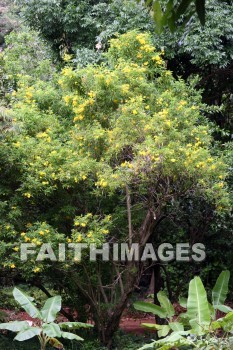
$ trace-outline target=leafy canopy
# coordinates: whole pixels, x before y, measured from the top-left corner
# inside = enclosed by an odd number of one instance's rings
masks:
[[[12,260],[3,258],[3,264],[7,267],[21,266],[24,271],[38,272],[45,267],[32,262],[31,266],[24,266],[19,261],[17,249],[12,242],[32,242],[39,246],[45,241],[56,243],[67,241],[104,242],[111,229],[111,220],[112,208],[105,203],[96,210],[96,206],[101,197],[122,198],[126,185],[132,188],[138,199],[138,205],[143,208],[144,200],[140,201],[140,195],[146,196],[152,191],[155,208],[162,208],[168,203],[172,203],[177,197],[192,193],[210,200],[221,210],[228,205],[228,196],[224,179],[227,175],[224,159],[213,155],[211,131],[206,120],[201,116],[200,108],[204,108],[200,101],[200,95],[192,86],[188,86],[181,80],[175,80],[167,69],[163,57],[163,52],[157,52],[153,46],[149,34],[133,31],[116,38],[110,42],[110,48],[106,56],[107,63],[100,66],[91,66],[75,70],[68,64],[53,82],[38,81],[32,84],[27,79],[21,81],[13,103],[14,119],[20,129],[20,133],[8,136],[0,145],[2,173],[5,179],[1,186],[1,197],[5,204],[1,206],[2,236],[2,255],[6,256],[6,249],[13,249]]]

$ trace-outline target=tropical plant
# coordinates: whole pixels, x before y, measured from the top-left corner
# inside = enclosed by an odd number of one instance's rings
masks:
[[[29,281],[35,281],[35,274],[40,275],[42,281],[54,283],[71,295],[74,303],[80,308],[79,293],[90,307],[99,337],[106,345],[110,342],[114,333],[118,328],[121,316],[146,266],[144,262],[127,261],[123,264],[112,260],[106,263],[101,261],[91,262],[86,250],[81,262],[68,251],[66,261],[54,262],[48,261],[40,262],[32,258],[29,265],[20,260],[20,243],[35,244],[35,251],[40,249],[42,243],[51,243],[56,256],[59,243],[76,243],[97,244],[130,242],[139,244],[142,251],[149,240],[158,238],[158,226],[165,218],[169,219],[176,214],[176,205],[178,198],[200,198],[207,203],[212,211],[216,210],[222,213],[229,208],[229,198],[225,182],[227,167],[223,157],[214,155],[211,128],[202,113],[205,107],[201,102],[201,97],[192,84],[188,85],[182,80],[174,80],[163,59],[163,52],[155,50],[150,34],[133,31],[111,40],[111,46],[105,57],[106,63],[100,66],[96,65],[75,69],[68,64],[57,77],[49,81],[24,82],[14,94],[12,105],[15,120],[20,126],[22,131],[1,143],[0,162],[1,166],[0,247],[1,264],[6,271],[19,274]],[[199,207],[198,201],[193,202],[193,207]]]
[[[183,16],[187,22],[195,12],[196,12],[200,21],[202,26],[205,24],[205,4],[206,0],[186,0],[176,1],[172,0],[166,1],[152,0],[148,0],[144,3],[151,8],[152,16],[156,24],[157,30],[160,34],[165,26],[169,26],[171,31],[175,31],[177,21]]]
[[[67,339],[81,341],[84,339],[73,333],[63,331],[63,329],[70,329],[87,328],[92,327],[92,325],[78,322],[67,322],[55,323],[57,315],[61,308],[61,296],[55,296],[48,299],[40,311],[32,300],[34,299],[19,289],[15,287],[13,291],[13,295],[15,299],[27,313],[32,318],[36,321],[16,321],[0,324],[0,329],[12,331],[18,333],[14,339],[20,341],[24,341],[37,336],[40,342],[41,350],[45,350],[48,343],[58,348],[63,349],[63,345],[56,339],[61,337]]]
[[[230,276],[230,272],[227,270],[221,272],[212,291],[212,304],[208,303],[207,294],[200,277],[196,277],[190,281],[189,286],[188,299],[180,302],[183,307],[187,308],[187,312],[180,314],[174,321],[175,311],[170,301],[164,292],[159,292],[158,295],[160,306],[145,302],[135,302],[134,307],[138,310],[151,313],[167,320],[167,324],[163,325],[155,324],[142,323],[142,326],[159,331],[158,335],[161,339],[150,344],[144,346],[139,350],[152,348],[165,349],[169,349],[174,346],[180,346],[187,345],[196,347],[206,345],[211,346],[220,344],[222,340],[227,344],[227,336],[233,332],[233,312],[231,308],[224,305],[228,291],[228,285]],[[216,311],[218,310],[228,314],[226,316],[216,321]],[[220,340],[217,334],[220,327],[224,332]],[[233,338],[229,337],[229,343]]]

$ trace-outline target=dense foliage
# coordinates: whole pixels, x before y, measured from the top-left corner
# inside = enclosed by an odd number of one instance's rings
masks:
[[[110,346],[122,314],[134,292],[144,283],[147,291],[152,275],[156,279],[152,290],[156,293],[162,288],[166,289],[171,299],[177,301],[179,295],[183,294],[192,275],[201,274],[203,279],[211,284],[221,270],[232,267],[232,215],[231,211],[232,165],[232,49],[233,31],[232,2],[206,1],[206,21],[203,29],[194,14],[186,24],[182,16],[176,21],[177,27],[173,34],[167,27],[159,37],[148,11],[141,2],[120,0],[106,1],[21,1],[20,16],[33,30],[23,26],[5,37],[7,47],[0,55],[0,92],[1,96],[0,117],[0,253],[1,261],[0,276],[6,284],[26,281],[47,294],[56,290],[65,297],[65,303],[77,311],[82,321],[92,318],[99,338],[105,345]],[[72,249],[67,250],[66,261],[36,261],[36,254],[26,263],[20,260],[20,243],[32,243],[38,253],[43,242],[50,242],[58,258],[58,243],[96,243],[99,247],[104,243],[139,243],[142,250],[147,242],[157,245],[166,241],[175,244],[179,242],[204,242],[208,258],[200,264],[194,263],[150,264],[150,260],[144,263],[89,261],[88,249],[83,251],[83,259],[75,258]],[[2,299],[11,292],[7,290],[2,293]]]
[[[119,318],[134,287],[143,270],[138,266],[94,263],[88,262],[88,257],[82,262],[70,260],[59,264],[53,263],[53,274],[49,262],[37,262],[32,258],[29,265],[19,260],[19,243],[30,242],[39,248],[43,242],[51,242],[57,252],[58,243],[69,242],[103,243],[107,241],[123,242],[128,240],[144,246],[151,237],[156,237],[156,226],[162,218],[175,211],[177,201],[195,196],[209,202],[221,212],[228,208],[229,202],[226,186],[227,167],[223,156],[216,156],[212,145],[211,130],[206,119],[199,113],[203,107],[200,94],[181,80],[175,80],[162,59],[163,52],[157,52],[152,45],[150,36],[134,31],[112,40],[110,48],[106,56],[106,64],[73,70],[69,64],[49,81],[38,78],[35,82],[30,76],[19,77],[17,92],[13,92],[12,103],[13,119],[20,132],[7,135],[1,142],[1,194],[2,198],[1,213],[1,256],[2,266],[16,272],[30,280],[42,272],[57,284],[57,278],[68,279],[66,287],[73,296],[74,285],[91,304],[94,319],[103,341],[107,344],[119,323]],[[114,303],[122,305],[117,314],[108,311]],[[115,283],[115,274],[123,268],[125,276]],[[101,302],[93,301],[92,288],[98,291]],[[130,197],[131,207],[125,206],[125,194]],[[91,279],[86,290],[86,276]],[[125,289],[121,290],[121,283],[126,283]],[[127,220],[132,230],[127,228]],[[73,278],[69,278],[71,271]]]

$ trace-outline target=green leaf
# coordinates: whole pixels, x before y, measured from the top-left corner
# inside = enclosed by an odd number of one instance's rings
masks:
[[[77,322],[63,322],[58,325],[62,328],[72,329],[87,328],[92,328],[93,326],[92,324]]]
[[[213,321],[211,324],[211,328],[214,330],[221,328],[221,323],[218,321]]]
[[[161,305],[161,306],[166,313],[167,317],[169,317],[169,318],[175,315],[175,311],[173,306],[170,301],[165,292],[161,291],[157,294],[157,297]]]
[[[165,18],[169,18],[172,14],[174,12],[173,9],[174,9],[173,4],[173,0],[169,0],[166,6],[166,9],[164,15]]]
[[[169,28],[171,31],[172,32],[174,32],[176,28],[175,21],[175,17],[173,12],[172,16],[167,19],[167,23]]]
[[[154,1],[152,6],[153,10],[153,17],[155,21],[157,29],[158,32],[160,33],[162,29],[163,26],[162,22],[163,18],[163,12],[161,8],[160,2],[157,0],[155,1]]]
[[[13,321],[15,322],[4,323],[0,324],[0,329],[9,330],[9,331],[18,332],[26,329],[30,327],[28,322],[26,321]]]
[[[133,304],[135,309],[140,311],[145,312],[151,313],[160,317],[161,318],[166,318],[166,313],[160,306],[153,304],[145,302],[136,302]]]
[[[27,294],[15,287],[13,291],[13,295],[15,299],[29,315],[33,318],[40,318],[41,320],[41,315],[39,310],[36,307],[32,301],[34,300],[33,298],[27,295]]]
[[[153,323],[141,323],[141,326],[152,329],[160,330],[162,326],[162,325],[157,324]]]
[[[187,308],[187,298],[181,297],[180,296],[179,301],[180,306],[184,307],[182,308]]]
[[[66,332],[61,332],[61,336],[64,338],[71,340],[83,341],[84,339],[72,333]]]
[[[154,0],[146,0],[145,6],[146,5],[147,6],[151,6],[151,5],[153,1]],[[140,0],[139,1],[140,3]]]
[[[165,337],[167,336],[171,329],[170,329],[169,325],[162,325],[162,328],[158,331],[158,335],[161,339],[161,337]]]
[[[169,0],[166,6],[166,9],[164,13],[162,23],[164,27],[167,24],[172,32],[175,30],[175,16],[173,0]]]
[[[192,1],[193,0],[182,0],[177,9],[175,14],[175,18],[176,20],[180,18],[181,15],[185,14],[185,13],[187,10]]]
[[[210,303],[208,303],[211,317],[213,320],[215,318],[215,314],[216,314],[215,310],[212,304]]]
[[[34,336],[38,336],[41,333],[42,329],[40,328],[34,327],[30,327],[30,328],[26,330],[20,331],[14,339],[15,340],[19,341],[23,341],[33,338]]]
[[[43,332],[48,336],[52,338],[55,337],[61,337],[61,331],[59,325],[54,323],[49,323],[51,324],[44,324],[42,328],[43,328]]]
[[[224,305],[218,305],[217,307],[217,311],[218,310],[222,312],[227,313],[233,311],[233,309],[231,307]]]
[[[189,288],[189,292],[187,304],[187,314],[190,319],[190,323],[194,329],[199,331],[200,330],[202,325],[204,325],[209,324],[211,319],[210,314],[206,291],[200,278],[201,277],[196,277],[190,281]]]
[[[200,21],[203,26],[205,25],[205,0],[197,0],[195,1],[196,11],[197,13]]]
[[[232,328],[233,326],[233,311],[231,312],[230,312],[222,318],[220,318],[216,321],[212,322],[212,324],[211,324],[214,330],[215,329],[222,328],[227,327],[227,328],[229,332],[229,327]]]
[[[226,298],[228,291],[228,286],[230,277],[230,273],[227,269],[226,271],[222,271],[219,276],[212,291],[212,302],[215,309],[217,309],[218,305],[223,305],[226,299]]]
[[[148,344],[147,344],[137,350],[153,349],[155,349],[155,342],[152,343]]]
[[[41,314],[44,322],[53,322],[56,318],[57,314],[61,309],[61,296],[54,296],[54,297],[47,299],[42,309],[41,310]]]
[[[183,324],[182,324],[178,322],[170,322],[169,325],[171,329],[175,332],[182,331],[184,331],[184,327]]]
[[[169,336],[164,339],[159,340],[158,343],[162,344],[163,343],[167,344],[169,343],[173,343],[177,342],[182,341],[180,345],[186,344],[184,343],[183,342],[187,340],[182,336],[184,335],[188,335],[189,333],[188,331],[184,331],[182,332],[174,332],[169,335]],[[171,345],[170,346],[171,348]]]

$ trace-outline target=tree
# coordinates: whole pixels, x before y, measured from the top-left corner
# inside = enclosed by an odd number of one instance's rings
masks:
[[[52,1],[48,0],[44,0],[39,3],[34,0],[27,1],[19,0],[18,3],[22,7],[23,17],[32,28],[39,31],[43,36],[47,40],[51,43],[54,50],[58,53],[71,52],[74,44],[81,46],[93,47],[97,33],[94,23],[87,22],[87,17],[88,13],[94,5],[103,2],[100,0],[79,1],[75,0],[70,1],[62,0],[56,0]]]
[[[232,132],[232,120],[231,116],[232,104],[231,96],[232,84],[232,48],[233,32],[232,9],[232,3],[215,1],[206,1],[206,20],[204,28],[200,27],[197,16],[192,16],[188,23],[183,27],[177,23],[176,31],[172,34],[166,28],[159,38],[154,37],[157,45],[164,46],[169,68],[173,71],[175,76],[182,76],[186,81],[190,76],[199,75],[199,82],[198,86],[203,90],[203,101],[209,105],[222,106],[214,113],[210,114],[210,119],[216,122],[220,127]]]
[[[146,6],[148,6],[151,10],[152,16],[156,24],[157,32],[161,33],[164,29],[165,26],[169,26],[169,29],[173,32],[175,31],[177,22],[183,16],[187,22],[196,11],[202,27],[205,23],[205,6],[206,0],[187,0],[175,1],[171,0],[167,1],[151,0],[145,2]]]
[[[91,306],[95,326],[103,343],[110,345],[112,337],[119,325],[121,315],[145,268],[145,263],[134,261],[116,262],[90,261],[86,251],[82,260],[59,262],[38,262],[31,258],[29,265],[19,259],[19,243],[32,242],[39,248],[43,242],[51,242],[57,255],[58,243],[72,242],[95,243],[99,246],[106,242],[120,242],[139,243],[141,255],[145,246],[152,238],[156,240],[159,225],[166,216],[168,206],[175,213],[177,200],[191,196],[205,200],[220,211],[228,208],[229,202],[225,179],[227,175],[227,167],[222,156],[214,156],[212,144],[211,129],[200,111],[206,107],[201,103],[200,93],[180,79],[175,81],[165,64],[162,53],[154,48],[149,34],[133,31],[113,39],[106,55],[106,63],[100,66],[92,66],[74,70],[68,64],[62,71],[60,77],[49,82],[39,80],[34,83],[23,80],[14,98],[13,109],[14,116],[21,129],[21,134],[11,135],[1,143],[1,240],[0,251],[3,268],[18,272],[30,281],[44,281],[42,276],[72,293],[81,293]]]
[[[122,0],[87,2],[83,5],[74,1],[68,3],[59,1],[55,2],[45,1],[39,5],[37,1],[21,1],[22,12],[27,24],[41,33],[49,42],[60,57],[67,51],[74,54],[74,64],[85,66],[90,63],[99,63],[103,61],[102,53],[108,49],[109,45],[108,41],[118,33],[122,34],[130,30],[137,29],[151,32],[155,46],[163,48],[165,52],[165,58],[168,62],[168,66],[173,72],[175,76],[181,76],[186,80],[193,75],[199,75],[200,80],[199,87],[204,90],[203,99],[206,104],[217,106],[215,113],[210,113],[210,119],[226,130],[224,140],[232,128],[232,101],[231,97],[232,85],[232,45],[233,35],[232,12],[232,2],[215,0],[205,2],[206,13],[205,20],[205,27],[201,26],[195,10],[194,1],[189,0],[180,1],[176,3],[172,1],[147,1],[149,8],[145,7],[143,3],[132,0],[128,1]],[[155,14],[160,24],[154,23],[148,9],[153,5],[156,9]],[[167,25],[167,21],[175,24],[175,29],[172,34]],[[159,27],[165,26],[159,36],[156,31]],[[180,16],[183,11],[187,11],[187,16]],[[166,8],[165,13],[160,12]]]

